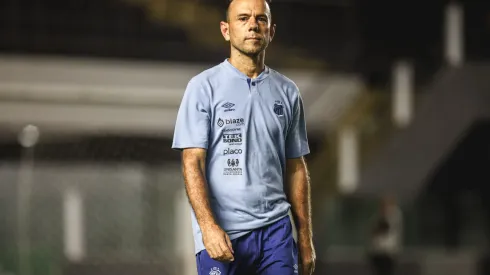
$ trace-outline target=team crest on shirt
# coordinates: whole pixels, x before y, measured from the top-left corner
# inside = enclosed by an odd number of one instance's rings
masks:
[[[219,268],[215,267],[213,267],[209,273],[209,275],[221,275],[221,270],[220,272]]]
[[[273,108],[274,113],[280,117],[284,116],[284,107],[281,101],[275,101]]]

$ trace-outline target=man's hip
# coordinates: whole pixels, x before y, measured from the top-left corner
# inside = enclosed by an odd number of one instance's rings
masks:
[[[228,263],[221,262],[211,259],[206,250],[199,251],[196,256],[197,266],[199,275],[249,275],[255,274],[260,275],[271,275],[275,274],[290,275],[297,275],[298,259],[296,242],[294,240],[292,226],[289,216],[287,216],[267,226],[254,230],[243,236],[232,240],[235,261]]]

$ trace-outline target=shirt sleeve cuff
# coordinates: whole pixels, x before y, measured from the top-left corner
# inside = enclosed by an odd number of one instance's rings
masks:
[[[309,148],[306,148],[298,152],[294,152],[289,154],[287,154],[286,158],[290,159],[295,158],[299,158],[309,154],[310,152]]]
[[[172,145],[172,149],[176,150],[181,151],[184,149],[191,148],[197,148],[208,149],[208,144],[206,143],[199,143],[195,144],[174,144]]]

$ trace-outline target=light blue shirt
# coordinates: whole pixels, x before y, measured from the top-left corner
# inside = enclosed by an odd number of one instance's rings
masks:
[[[190,80],[186,89],[177,117],[172,148],[178,150],[195,147],[207,149],[206,172],[211,207],[219,225],[227,232],[231,239],[237,238],[253,230],[270,224],[288,215],[290,205],[287,200],[283,187],[287,158],[297,158],[310,153],[307,137],[305,119],[302,100],[298,88],[293,81],[268,67],[255,79],[248,78],[226,60],[224,62],[199,74]],[[204,249],[201,232],[193,210],[192,219],[196,253]]]

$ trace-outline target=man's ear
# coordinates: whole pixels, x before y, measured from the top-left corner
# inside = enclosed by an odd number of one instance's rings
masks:
[[[230,41],[229,28],[229,24],[227,22],[223,21],[221,21],[220,24],[220,29],[223,36],[226,41]]]
[[[275,35],[276,30],[276,26],[277,28],[276,24],[272,24],[270,30],[270,41],[268,42],[272,42],[272,41]]]

